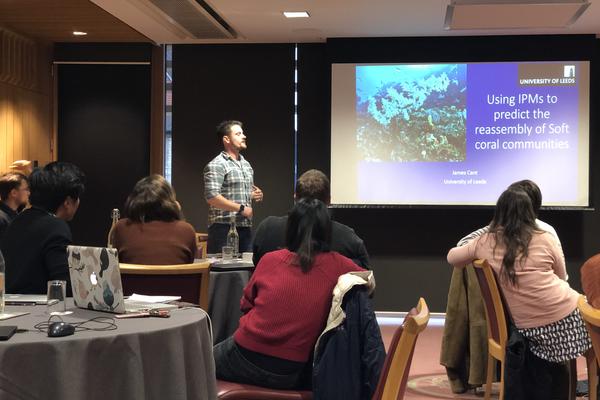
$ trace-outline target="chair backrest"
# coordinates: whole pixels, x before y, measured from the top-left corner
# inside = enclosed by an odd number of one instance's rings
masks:
[[[169,265],[148,265],[120,263],[119,266],[123,283],[123,288],[124,294],[129,295],[135,292],[142,294],[153,295],[180,295],[183,301],[198,304],[205,310],[208,310],[208,300],[210,261],[198,262],[200,263]]]
[[[592,346],[595,354],[597,363],[600,365],[600,309],[596,309],[587,302],[585,296],[581,295],[578,301],[578,308],[586,324],[586,326],[592,342]]]
[[[377,387],[372,400],[398,400],[403,398],[406,388],[411,363],[418,335],[425,329],[428,323],[430,315],[428,307],[424,299],[420,298],[415,310],[411,310],[400,327],[395,332],[393,337],[385,360]]]
[[[487,260],[474,260],[473,265],[477,277],[484,303],[486,315],[488,334],[488,340],[492,340],[499,348],[504,349],[508,335],[508,331],[506,313],[498,283],[494,272]]]

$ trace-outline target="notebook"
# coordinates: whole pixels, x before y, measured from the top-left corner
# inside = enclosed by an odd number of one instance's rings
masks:
[[[75,305],[82,308],[121,314],[131,312],[137,312],[152,309],[175,309],[176,305],[160,303],[128,302],[124,297],[118,259],[117,250],[108,248],[77,246],[68,246],[67,249],[70,277]]]

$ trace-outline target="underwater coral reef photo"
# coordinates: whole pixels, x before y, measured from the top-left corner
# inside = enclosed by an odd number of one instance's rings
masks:
[[[431,64],[427,65],[394,65],[356,66],[356,87],[357,145],[362,159],[368,161],[398,161],[402,162],[421,161],[435,162],[464,161],[466,157],[466,72],[467,68],[466,64]]]

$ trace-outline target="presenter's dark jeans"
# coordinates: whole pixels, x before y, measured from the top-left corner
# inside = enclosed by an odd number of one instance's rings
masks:
[[[285,375],[276,374],[276,373],[264,370],[247,360],[243,355],[232,337],[229,338],[212,347],[215,360],[216,376],[219,379],[234,382],[249,384],[281,390],[297,388],[302,380],[302,371]]]
[[[209,226],[208,230],[207,253],[212,254],[221,253],[222,247],[226,245],[227,234],[230,228],[229,224],[215,223]],[[239,252],[252,252],[252,233],[250,227],[236,227],[239,237]]]

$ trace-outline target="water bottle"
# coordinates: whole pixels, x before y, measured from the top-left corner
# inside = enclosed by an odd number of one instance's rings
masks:
[[[113,248],[113,231],[115,227],[116,224],[120,218],[120,213],[119,209],[116,208],[112,210],[111,215],[112,222],[111,227],[108,234],[107,247],[109,248]]]
[[[5,290],[5,264],[3,256],[1,252],[0,253],[0,314],[4,314],[5,302],[4,298]]]
[[[233,248],[233,255],[234,257],[238,257],[239,251],[239,236],[236,227],[236,216],[232,214],[231,218],[230,229],[227,235],[227,246],[229,246]]]

